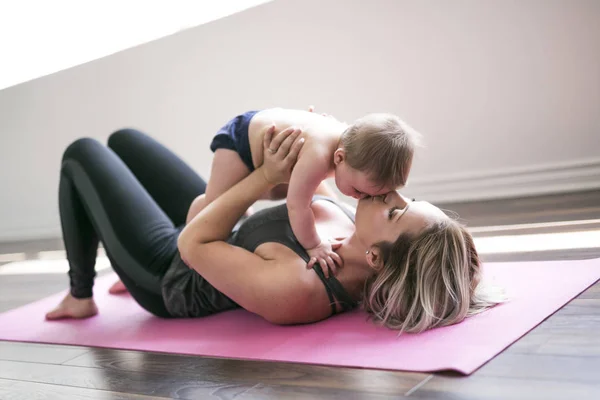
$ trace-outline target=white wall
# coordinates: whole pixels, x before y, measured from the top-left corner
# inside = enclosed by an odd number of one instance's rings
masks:
[[[428,146],[419,153],[407,193],[436,201],[493,197],[600,186],[600,2],[594,1],[418,1],[278,0],[257,8],[65,71],[0,91],[0,240],[58,235],[57,186],[61,151],[80,135],[105,140],[110,132],[126,125],[141,128],[167,144],[201,173],[208,176],[211,155],[207,145],[217,128],[239,111],[272,106],[303,107],[314,102],[319,109],[348,121],[375,110],[397,113],[424,134]]]

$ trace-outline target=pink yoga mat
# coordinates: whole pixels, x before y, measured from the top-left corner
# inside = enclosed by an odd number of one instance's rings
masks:
[[[87,320],[46,322],[43,315],[60,301],[64,293],[58,294],[0,315],[0,340],[77,345],[245,359],[412,371],[454,370],[469,375],[600,278],[600,258],[595,260],[488,264],[483,267],[485,277],[504,287],[512,301],[467,320],[460,324],[415,335],[398,335],[394,332],[367,322],[365,313],[358,311],[339,315],[315,324],[283,327],[271,325],[260,318],[243,310],[236,310],[205,318],[192,320],[164,320],[151,316],[143,310],[127,295],[113,296],[107,294],[108,286],[116,279],[114,275],[97,279],[95,292],[100,314]]]

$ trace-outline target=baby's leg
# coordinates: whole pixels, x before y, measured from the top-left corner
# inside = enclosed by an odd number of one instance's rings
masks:
[[[203,194],[194,199],[194,200],[189,208],[185,223],[187,224],[206,207],[207,203],[206,202],[206,196],[207,195]]]
[[[244,163],[237,152],[227,149],[217,149],[214,154],[211,170],[210,178],[207,185],[207,189],[205,195],[204,206],[208,205],[218,197],[250,174],[248,167]]]

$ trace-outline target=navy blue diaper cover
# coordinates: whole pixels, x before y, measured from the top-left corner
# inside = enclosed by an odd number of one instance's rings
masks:
[[[229,149],[237,152],[244,163],[248,167],[251,173],[255,169],[253,165],[252,157],[249,140],[249,124],[254,115],[260,111],[249,111],[240,115],[239,115],[231,120],[218,131],[211,142],[210,149],[214,152],[218,149]]]

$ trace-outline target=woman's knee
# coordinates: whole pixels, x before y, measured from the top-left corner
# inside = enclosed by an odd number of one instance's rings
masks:
[[[133,139],[138,138],[141,136],[145,136],[141,131],[131,128],[124,128],[116,131],[111,134],[108,139],[108,147],[114,150],[123,147],[127,148]]]
[[[85,159],[95,152],[100,148],[104,147],[101,143],[94,139],[85,137],[76,140],[67,147],[63,154],[62,160],[71,159]]]

